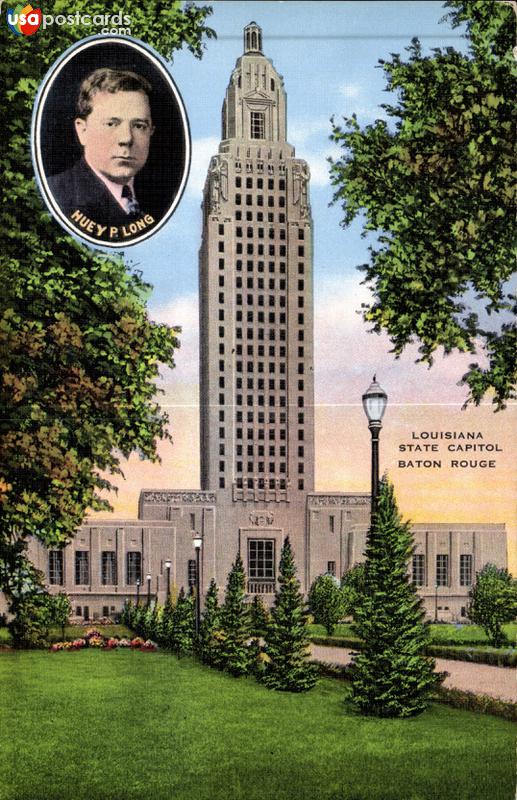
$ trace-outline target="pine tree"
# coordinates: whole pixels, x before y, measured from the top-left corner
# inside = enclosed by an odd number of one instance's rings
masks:
[[[214,579],[212,579],[205,598],[205,605],[200,627],[196,648],[198,654],[203,663],[215,665],[216,659],[216,647],[214,635],[219,623],[220,611],[218,601],[218,588]]]
[[[269,614],[260,596],[258,595],[254,595],[250,608],[250,614],[251,632],[253,636],[259,638],[264,637],[269,620]]]
[[[221,610],[220,619],[220,628],[218,632],[217,661],[218,666],[236,676],[246,674],[250,667],[250,654],[247,642],[251,635],[250,628],[249,613],[245,603],[245,575],[241,556],[238,554],[229,574],[224,604]]]
[[[159,610],[156,628],[156,636],[158,644],[164,647],[168,647],[169,632],[172,622],[172,618],[175,606],[171,592],[167,596],[165,605]]]
[[[194,635],[195,621],[195,600],[192,592],[187,596],[182,586],[172,614],[170,623],[168,629],[167,644],[176,654],[178,658],[192,652]]]
[[[410,580],[408,565],[413,552],[413,540],[409,524],[401,519],[395,499],[393,486],[385,476],[380,484],[376,514],[367,538],[364,593],[355,613],[354,630],[365,643],[360,653],[354,656],[352,671],[353,699],[362,713],[384,717],[405,717],[420,713],[426,708],[427,696],[435,681],[433,675],[434,661],[423,654],[429,637],[428,629],[423,624],[424,615],[423,604]]]
[[[265,637],[265,651],[267,658],[266,665],[262,680],[269,687],[277,690],[297,692],[306,691],[313,687],[317,680],[317,667],[309,662],[308,615],[296,575],[296,567],[291,546],[287,536],[282,549],[279,571],[279,581],[280,587],[275,596],[275,600]]]

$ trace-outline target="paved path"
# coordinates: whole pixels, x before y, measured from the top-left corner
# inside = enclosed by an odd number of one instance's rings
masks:
[[[443,685],[448,688],[454,688],[482,695],[487,695],[509,701],[517,702],[517,671],[511,668],[436,658],[436,669],[440,672],[446,671],[451,674],[445,680]],[[342,665],[350,663],[352,650],[346,648],[311,645],[312,654],[317,660]]]

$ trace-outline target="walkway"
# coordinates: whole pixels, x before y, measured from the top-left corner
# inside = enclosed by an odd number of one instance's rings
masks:
[[[481,695],[487,695],[509,701],[517,702],[517,674],[516,669],[482,664],[474,664],[467,662],[436,658],[436,670],[440,672],[446,671],[451,674],[445,680],[443,685],[448,688],[454,688],[475,693]],[[311,645],[312,653],[316,660],[342,665],[350,663],[352,650],[346,648]]]

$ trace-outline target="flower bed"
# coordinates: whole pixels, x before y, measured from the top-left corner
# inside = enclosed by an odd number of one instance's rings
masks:
[[[145,640],[139,636],[132,639],[113,637],[105,637],[98,631],[94,629],[89,629],[83,637],[70,641],[58,642],[52,645],[50,649],[51,652],[67,651],[73,651],[88,648],[93,648],[109,650],[125,648],[149,652],[157,650],[157,645],[150,640]]]

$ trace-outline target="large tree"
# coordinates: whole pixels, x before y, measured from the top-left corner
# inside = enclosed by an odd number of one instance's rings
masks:
[[[111,486],[99,473],[118,474],[120,459],[135,451],[145,458],[157,460],[156,442],[167,435],[167,418],[155,400],[159,363],[172,367],[176,329],[150,321],[145,302],[150,288],[125,265],[122,257],[95,254],[63,233],[45,209],[35,185],[29,142],[32,109],[37,88],[50,65],[69,45],[92,32],[90,27],[53,25],[29,37],[16,36],[3,24],[0,70],[1,134],[0,168],[2,173],[0,228],[2,237],[0,327],[0,587],[10,596],[18,596],[27,582],[25,543],[30,535],[53,547],[64,544],[82,521],[86,510],[110,508],[99,492]],[[131,7],[132,34],[154,46],[165,58],[184,45],[201,57],[204,37],[213,35],[205,24],[211,8],[151,1],[141,8]],[[101,3],[78,0],[73,12],[105,13]],[[45,13],[59,13],[63,4],[56,0],[45,5]]]
[[[405,717],[419,713],[425,709],[428,694],[434,683],[433,670],[434,662],[424,655],[429,635],[427,627],[423,624],[424,614],[423,603],[410,579],[408,568],[414,545],[409,523],[403,522],[397,508],[393,487],[386,477],[380,483],[377,510],[367,538],[363,593],[355,612],[353,629],[364,642],[361,652],[354,655],[352,670],[353,699],[362,713],[384,717]]]
[[[344,149],[340,158],[332,162],[331,175],[335,202],[342,203],[344,227],[360,214],[364,215],[363,233],[375,232],[378,241],[370,247],[370,262],[362,267],[374,299],[364,307],[364,316],[376,332],[387,331],[397,355],[413,340],[419,343],[420,360],[431,364],[436,349],[474,353],[478,358],[462,378],[469,390],[467,401],[479,403],[488,390],[497,410],[516,396],[517,360],[516,298],[508,282],[515,270],[515,135],[517,116],[515,97],[517,65],[511,51],[515,42],[515,18],[511,8],[494,0],[449,0],[445,5],[452,9],[448,16],[453,28],[466,23],[469,47],[466,55],[448,46],[425,56],[417,39],[413,40],[406,60],[394,53],[389,61],[380,61],[387,78],[387,91],[397,95],[396,101],[382,106],[391,122],[380,119],[361,130],[355,115],[343,125],[334,124],[331,138]],[[481,304],[491,316],[492,323],[478,313]]]

